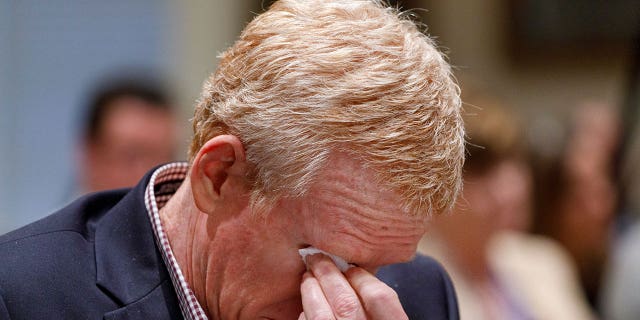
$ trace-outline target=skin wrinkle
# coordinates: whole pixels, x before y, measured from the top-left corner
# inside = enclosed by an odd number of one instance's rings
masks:
[[[398,208],[389,208],[388,212],[394,212],[394,214],[389,216],[383,216],[377,217],[374,213],[378,210],[384,210],[387,208],[381,208],[375,203],[370,203],[354,201],[352,195],[346,195],[340,192],[325,191],[329,199],[323,203],[329,207],[341,209],[344,207],[344,213],[334,213],[336,220],[338,220],[341,215],[351,214],[355,214],[354,216],[358,225],[365,229],[363,232],[375,231],[379,229],[386,224],[390,223],[403,221],[403,217],[407,213],[398,213]],[[417,228],[409,227],[405,229],[391,230],[393,231],[397,231],[401,234],[405,234],[409,231],[413,231]],[[388,228],[387,230],[389,234],[393,234]]]
[[[399,208],[389,205],[388,199],[398,199],[392,196],[393,192],[385,191],[374,181],[372,176],[352,174],[365,170],[361,165],[348,171],[336,172],[327,168],[322,171],[324,179],[310,192],[309,196],[321,200],[313,205],[311,209],[323,208],[326,212],[326,218],[333,222],[334,228],[330,235],[322,235],[326,238],[330,238],[339,243],[351,243],[350,247],[358,248],[357,252],[350,255],[345,255],[339,251],[326,250],[346,258],[355,263],[382,264],[410,260],[414,255],[417,242],[424,232],[424,218],[411,216],[399,212]],[[389,248],[393,248],[397,254],[392,257],[386,257],[380,252],[385,252]],[[375,192],[384,194],[372,199],[362,195],[377,194]],[[341,154],[341,157],[352,158],[347,154]],[[349,219],[342,219],[348,215]],[[336,162],[330,159],[329,163]],[[407,223],[409,217],[411,222]],[[330,182],[330,186],[325,185]]]
[[[382,211],[379,209],[371,208],[365,211],[353,210],[344,210],[343,214],[355,214],[353,220],[349,220],[339,219],[340,213],[336,211],[333,218],[338,220],[335,232],[349,235],[372,248],[379,247],[380,243],[387,243],[389,247],[396,246],[401,248],[405,248],[409,245],[408,251],[415,252],[415,240],[420,238],[424,232],[421,223],[416,221],[415,225],[406,223],[407,215],[399,215],[405,219],[399,218],[393,218],[388,216],[375,218],[375,213]],[[397,214],[395,209],[393,212]]]
[[[230,319],[239,319],[245,306],[241,305],[238,309],[234,305],[229,305],[223,302],[231,300],[236,296],[246,296],[246,288],[241,285],[243,278],[247,277],[245,273],[238,273],[237,270],[255,269],[251,262],[245,259],[238,265],[231,266],[220,264],[218,260],[227,255],[236,251],[241,252],[243,244],[255,236],[260,236],[249,227],[246,234],[235,234],[235,236],[243,238],[242,240],[233,242],[234,238],[234,232],[226,232],[227,227],[218,227],[223,229],[224,237],[218,238],[216,247],[219,248],[216,253],[210,255],[210,259],[215,259],[212,262],[214,266],[221,266],[217,269],[213,269],[208,273],[214,275],[221,274],[218,284],[231,283],[232,285],[224,286],[220,286],[219,297],[215,302],[220,312],[219,314],[230,315],[229,309],[233,310]],[[224,223],[231,229],[234,225],[241,224],[235,218],[234,221]],[[220,243],[227,243],[234,246],[224,246],[220,249]],[[240,241],[240,246],[234,245]],[[250,278],[243,281],[253,281]]]
[[[224,282],[224,275],[221,271],[220,273],[211,272],[212,268],[207,267],[206,277],[204,281],[205,286],[208,290],[204,293],[205,297],[206,297],[204,301],[199,300],[200,304],[205,304],[208,311],[215,310],[214,315],[221,315],[222,313],[219,303],[216,303],[220,300],[214,296],[209,298],[209,292],[222,292],[222,285]],[[209,255],[206,260],[207,266],[216,266],[216,260],[220,258],[213,255]],[[212,319],[211,315],[207,314],[208,319]]]
[[[370,265],[375,265],[379,266],[410,261],[415,255],[416,241],[421,237],[414,237],[406,242],[399,244],[389,241],[388,238],[374,236],[360,232],[355,233],[351,230],[334,230],[332,233],[332,238],[338,239],[351,244],[351,246],[358,247],[357,252],[343,257],[351,262],[363,267]],[[388,254],[391,249],[393,249],[393,255]],[[383,248],[380,243],[386,243]],[[365,238],[370,237],[370,239]]]
[[[192,270],[207,270],[206,265],[203,265],[199,259],[195,260],[192,253],[197,251],[194,249],[186,251],[186,261],[190,261],[190,266],[185,270],[191,278],[194,273]],[[192,236],[187,238],[187,246],[193,249],[196,244],[195,239],[196,232],[195,231],[197,223],[190,223],[188,227],[188,232],[187,234]],[[183,271],[183,276],[187,277],[187,275]],[[206,281],[202,283],[202,287],[205,285]],[[205,288],[203,287],[197,289],[202,290]],[[206,292],[206,290],[203,291]]]
[[[191,208],[191,203],[182,198],[173,196],[160,211],[161,222],[166,232],[175,257],[180,264],[183,276],[187,279],[201,278],[205,280],[201,282],[190,282],[191,289],[195,292],[209,292],[204,288],[209,288],[208,269],[208,264],[201,261],[200,257],[194,256],[194,252],[200,252],[208,250],[209,243],[195,240],[199,232],[204,229],[209,230],[208,225],[208,217],[195,214],[190,210],[182,210],[177,208]],[[181,214],[181,219],[172,219],[167,213],[177,209]],[[189,184],[189,177],[182,184]],[[208,308],[209,312],[214,309]],[[201,219],[206,221],[199,221]]]

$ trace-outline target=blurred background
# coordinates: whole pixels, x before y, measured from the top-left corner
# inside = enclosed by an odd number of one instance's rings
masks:
[[[640,2],[635,0],[484,0],[397,0],[390,3],[410,12],[434,37],[451,62],[462,87],[467,119],[475,124],[470,134],[470,157],[467,181],[495,186],[495,195],[466,194],[461,223],[435,222],[439,233],[468,235],[476,232],[489,243],[492,234],[507,230],[551,240],[561,253],[551,255],[573,280],[565,288],[575,312],[562,319],[604,317],[608,309],[620,310],[619,298],[603,298],[603,292],[612,297],[625,296],[618,288],[620,283],[640,283],[638,274],[628,279],[613,271],[635,263],[620,260],[615,256],[634,257],[640,264],[640,254],[629,253],[640,246],[632,245],[638,208],[640,144],[636,128],[640,71],[638,43],[640,27]],[[265,0],[215,0],[186,2],[173,0],[58,1],[0,0],[0,234],[35,220],[62,206],[89,189],[81,186],[86,148],[84,131],[87,108],[101,84],[124,75],[154,79],[169,96],[177,126],[174,159],[183,161],[190,129],[188,122],[203,81],[216,67],[218,54],[231,44],[245,25],[272,2]],[[454,257],[453,246],[445,248],[443,259],[459,265],[463,259],[478,259],[491,286],[476,290],[478,310],[484,309],[488,315],[507,314],[504,319],[555,318],[530,312],[542,305],[534,303],[544,292],[518,298],[504,292],[529,291],[508,285],[496,285],[495,278],[513,279],[518,272],[535,273],[512,265],[495,266],[487,262],[496,250],[481,247],[482,257],[461,257],[471,250],[463,245],[459,257]],[[473,284],[475,277],[463,274],[474,268],[467,266],[453,280]],[[501,216],[500,220],[471,209],[481,207]],[[474,214],[484,217],[482,226],[466,222]],[[497,209],[508,198],[519,202],[506,209]],[[535,250],[525,255],[531,264],[538,264]],[[506,158],[511,171],[496,170]],[[489,196],[497,199],[491,208],[485,201]],[[444,244],[456,242],[456,238],[441,239]],[[528,252],[520,247],[505,252]],[[465,226],[455,231],[449,224]],[[486,154],[475,150],[479,144]]]

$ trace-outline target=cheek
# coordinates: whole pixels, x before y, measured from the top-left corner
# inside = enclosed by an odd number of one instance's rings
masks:
[[[305,267],[293,257],[273,253],[259,255],[255,261],[261,265],[246,265],[242,270],[238,269],[235,276],[238,281],[235,285],[236,289],[230,290],[235,293],[230,295],[227,303],[240,303],[240,319],[257,319],[263,317],[285,319],[293,319],[301,312],[300,283]],[[225,305],[224,299],[221,305]]]
[[[299,314],[300,304],[300,295],[299,291],[300,283],[305,267],[297,251],[297,245],[291,238],[286,229],[276,228],[272,225],[246,223],[242,225],[245,234],[241,243],[236,242],[233,246],[229,245],[227,255],[228,262],[224,278],[229,281],[223,281],[222,295],[220,303],[221,307],[234,306],[222,311],[226,318],[230,318],[239,312],[241,318],[253,319],[265,316],[273,316],[285,313],[287,318],[294,318]]]

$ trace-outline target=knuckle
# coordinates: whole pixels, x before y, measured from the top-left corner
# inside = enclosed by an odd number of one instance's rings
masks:
[[[360,303],[358,299],[350,295],[344,295],[335,299],[334,302],[333,307],[336,317],[341,318],[350,318],[355,316],[360,307]]]

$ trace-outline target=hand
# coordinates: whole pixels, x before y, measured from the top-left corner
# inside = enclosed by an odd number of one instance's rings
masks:
[[[317,254],[308,258],[309,270],[303,276],[301,287],[302,303],[304,312],[300,314],[299,320],[378,319],[382,320],[393,319],[408,319],[402,308],[396,292],[363,268],[355,267],[350,268],[345,274],[341,273],[332,261],[327,257],[321,254]]]

